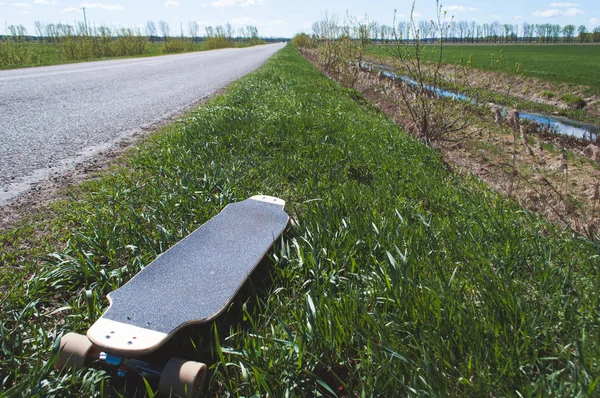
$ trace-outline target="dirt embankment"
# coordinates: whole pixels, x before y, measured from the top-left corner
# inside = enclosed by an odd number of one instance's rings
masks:
[[[509,120],[496,120],[491,109],[487,114],[479,115],[477,121],[459,134],[432,143],[442,154],[451,169],[474,174],[494,190],[519,202],[524,208],[539,213],[551,221],[571,228],[593,239],[600,239],[600,166],[598,159],[600,148],[594,145],[573,141],[549,134],[534,135],[526,129],[514,131]],[[534,101],[558,107],[557,112],[570,106],[557,99],[543,97],[544,91],[553,91],[558,99],[565,94],[582,95],[587,92],[586,88],[555,84],[521,76],[513,76],[481,71],[471,71],[468,80],[474,85],[482,84],[487,89],[510,95],[524,101]],[[395,83],[373,72],[359,71],[352,80],[344,76],[329,76],[340,82],[352,81],[355,88],[408,131],[414,130],[415,123],[402,100],[402,92]],[[585,110],[591,117],[600,117],[600,98],[587,95]],[[306,58],[323,71],[314,55],[305,54]]]

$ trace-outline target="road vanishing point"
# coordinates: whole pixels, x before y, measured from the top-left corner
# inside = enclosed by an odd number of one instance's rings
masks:
[[[229,84],[259,67],[284,45],[280,43],[239,49],[227,49],[143,58],[123,59],[0,71],[0,206],[7,205],[21,194],[45,180],[53,178],[126,139],[182,112]]]

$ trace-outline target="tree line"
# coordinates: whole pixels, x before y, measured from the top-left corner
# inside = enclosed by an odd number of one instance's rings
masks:
[[[563,26],[556,24],[530,24],[526,22],[522,24],[502,24],[497,21],[490,23],[479,24],[474,21],[451,21],[444,24],[443,30],[434,28],[432,21],[420,21],[413,23],[409,21],[401,21],[395,26],[380,24],[375,21],[364,23],[364,33],[362,37],[366,36],[373,42],[386,43],[395,39],[406,40],[412,40],[416,39],[428,41],[438,40],[441,34],[445,41],[461,43],[600,43],[600,25],[589,32],[585,25],[576,26],[571,24]],[[318,21],[312,24],[313,37],[322,37],[327,27],[324,21]]]
[[[65,61],[97,59],[120,56],[134,56],[148,53],[151,42],[161,42],[152,47],[163,53],[177,53],[198,50],[209,50],[222,48],[252,46],[267,42],[259,38],[258,29],[252,25],[236,30],[230,24],[215,26],[206,26],[204,36],[199,36],[200,26],[195,22],[190,22],[185,32],[181,23],[179,34],[174,36],[168,23],[161,20],[156,24],[153,20],[147,23],[144,30],[137,28],[117,28],[105,26],[89,26],[84,21],[73,24],[55,23],[46,24],[35,20],[35,35],[29,35],[24,25],[11,25],[6,27],[7,34],[0,37],[0,67],[13,67],[21,65],[36,65],[44,63],[49,64]]]
[[[148,20],[143,30],[139,28],[114,28],[106,26],[89,26],[83,22],[76,22],[75,24],[55,23],[46,24],[40,21],[35,21],[35,34],[31,35],[23,25],[11,25],[6,28],[6,34],[3,39],[34,40],[54,42],[66,37],[117,37],[121,35],[147,37],[150,42],[163,41],[173,37],[188,38],[195,42],[213,39],[227,39],[235,41],[249,42],[259,40],[258,28],[254,26],[247,26],[237,29],[230,24],[214,26],[206,26],[204,34],[200,33],[200,25],[195,21],[190,22],[184,27],[181,23],[178,29],[172,29],[168,22],[161,20],[157,22]]]

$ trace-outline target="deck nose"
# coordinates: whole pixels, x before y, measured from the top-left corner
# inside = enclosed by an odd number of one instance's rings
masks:
[[[256,195],[249,198],[257,201],[264,202],[279,205],[279,206],[284,207],[285,205],[285,201],[279,198],[266,195]]]

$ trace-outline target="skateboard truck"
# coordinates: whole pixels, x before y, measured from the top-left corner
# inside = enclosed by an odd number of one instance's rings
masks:
[[[109,307],[84,335],[69,332],[61,338],[55,368],[60,369],[72,368],[80,369],[90,364],[97,364],[113,370],[120,377],[136,374],[147,379],[158,380],[158,395],[163,396],[194,397],[199,394],[207,376],[207,367],[204,363],[171,357],[163,366],[153,363],[152,354],[179,330],[189,325],[211,322],[226,309],[250,275],[285,229],[290,219],[284,210],[285,202],[278,198],[267,196],[254,196],[243,201],[227,205],[222,211],[154,260],[124,285],[108,294]]]
[[[61,337],[59,355],[55,364],[56,369],[73,369],[78,370],[83,368],[88,364],[97,363],[109,369],[115,370],[118,377],[125,378],[131,373],[138,375],[144,378],[158,380],[158,395],[163,396],[169,396],[194,397],[199,393],[204,383],[207,372],[207,366],[203,363],[176,358],[170,358],[163,367],[154,366],[145,361],[97,350],[87,337],[76,333],[68,333]]]

